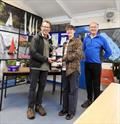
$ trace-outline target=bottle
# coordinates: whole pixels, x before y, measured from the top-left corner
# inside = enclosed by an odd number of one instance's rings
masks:
[[[20,61],[16,61],[16,66],[20,66]]]

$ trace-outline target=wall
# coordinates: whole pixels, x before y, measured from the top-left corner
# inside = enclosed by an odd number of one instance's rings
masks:
[[[87,16],[88,15],[81,17],[76,17],[71,19],[71,24],[76,26],[85,25],[89,25],[90,22],[95,21],[98,23],[99,23],[100,27],[100,29],[112,28],[116,28],[120,27],[120,13],[116,13],[116,16],[114,20],[110,22],[106,22],[108,21],[105,19],[103,14],[99,16],[99,13],[98,13],[94,16],[95,15],[91,15]]]
[[[104,10],[100,10],[100,11],[89,12],[84,15],[85,14],[81,14],[79,15],[74,17],[74,16],[71,18],[69,18],[66,16],[57,17],[53,18],[55,17],[48,18],[52,23],[53,24],[59,24],[70,23],[76,26],[84,25],[88,25],[91,21],[95,21],[99,23],[100,24],[100,28],[102,29],[109,28],[115,28],[120,27],[120,12],[118,9],[119,12],[116,12],[116,17],[114,21],[112,22],[107,22],[104,17],[105,10],[104,12]],[[36,15],[38,14],[36,13],[31,9],[33,8],[31,8],[26,5],[20,0],[3,0],[1,1],[7,2],[7,3],[15,6],[19,8],[21,8],[30,12]]]
[[[30,7],[25,4],[20,0],[2,0],[2,1],[14,6],[29,12],[34,14],[37,15],[37,13],[33,11]]]

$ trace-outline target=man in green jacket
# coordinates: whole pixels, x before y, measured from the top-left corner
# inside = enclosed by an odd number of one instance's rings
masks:
[[[35,112],[38,112],[41,116],[45,116],[47,114],[45,110],[42,105],[42,100],[43,94],[47,79],[47,77],[49,69],[49,64],[53,62],[52,59],[51,57],[50,59],[50,55],[52,48],[52,44],[51,40],[49,36],[49,33],[51,29],[51,23],[48,21],[43,21],[41,26],[41,30],[37,35],[33,37],[31,44],[30,51],[30,78],[31,76],[30,84],[29,95],[28,99],[28,103],[27,118],[30,119],[34,119],[35,117]],[[38,84],[37,93],[36,91],[37,83]]]

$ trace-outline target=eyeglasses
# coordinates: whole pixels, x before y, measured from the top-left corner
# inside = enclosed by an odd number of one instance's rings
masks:
[[[42,27],[49,29],[51,27],[43,26]]]

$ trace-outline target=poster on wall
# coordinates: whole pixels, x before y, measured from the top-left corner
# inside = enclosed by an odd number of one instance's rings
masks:
[[[29,54],[29,50],[30,44],[29,39],[27,35],[20,35],[19,39],[19,43],[18,54],[18,58],[21,59],[29,59],[30,58]]]
[[[5,59],[16,59],[19,57],[24,59],[25,58],[29,58],[29,45],[28,41],[29,37],[34,35],[38,33],[40,26],[42,22],[42,18],[38,16],[23,10],[8,4],[4,2],[0,1],[0,60]],[[19,38],[19,43],[20,47],[18,47],[18,40]],[[19,49],[19,53],[18,51]]]
[[[57,47],[58,45],[59,37],[59,33],[51,33],[52,41],[54,47]]]
[[[61,33],[60,44],[61,45],[65,44],[63,43],[67,41],[68,37],[67,33]]]
[[[0,1],[0,30],[4,30],[13,32],[17,32],[18,34],[20,28],[20,33],[24,34],[33,35],[37,33],[39,29],[40,25],[42,21],[42,18],[38,16],[35,15],[23,10],[8,4],[4,2]]]
[[[109,58],[109,60],[114,61],[112,62],[117,61],[115,62],[120,61],[120,28],[114,28],[112,29],[101,29],[100,31],[100,35],[104,37],[107,41],[112,51],[112,54]]]
[[[0,31],[0,60],[3,59],[1,60],[10,59],[17,59],[18,44],[18,38],[19,34],[15,33],[9,32]]]
[[[33,14],[32,14],[28,12],[23,11],[23,15],[22,13],[23,16],[20,17],[20,23],[21,21],[20,28],[20,32],[21,34],[25,34],[26,35],[27,34],[31,36],[32,35],[34,35],[38,33],[40,29],[40,26],[42,22],[42,18]]]
[[[3,30],[14,32],[18,32],[17,33],[19,32],[20,22],[20,14],[22,14],[20,10],[20,9],[17,8],[5,3],[1,1],[0,2],[0,14],[1,12],[0,17],[0,29]]]

